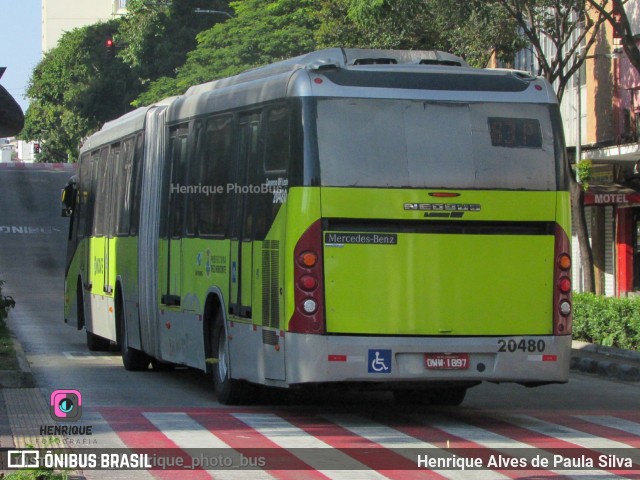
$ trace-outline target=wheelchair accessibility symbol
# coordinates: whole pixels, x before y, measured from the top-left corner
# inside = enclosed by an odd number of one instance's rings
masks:
[[[372,350],[368,350],[368,373],[391,373],[391,359],[392,357],[391,350],[374,349]]]

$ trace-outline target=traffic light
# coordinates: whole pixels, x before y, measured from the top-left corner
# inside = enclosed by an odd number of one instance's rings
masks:
[[[38,153],[40,153],[41,148],[39,143],[34,143],[33,148],[33,152],[37,154]]]
[[[115,56],[115,51],[116,47],[113,38],[109,37],[105,42],[105,46],[107,51],[108,56],[113,57]]]

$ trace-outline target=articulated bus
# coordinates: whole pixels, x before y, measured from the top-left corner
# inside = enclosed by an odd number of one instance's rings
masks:
[[[459,405],[468,388],[487,380],[534,386],[568,381],[571,337],[570,224],[569,176],[557,99],[546,80],[510,70],[472,69],[459,57],[436,51],[385,51],[335,48],[319,51],[191,88],[184,95],[139,109],[108,123],[82,145],[77,175],[65,190],[65,211],[71,216],[65,286],[65,322],[86,331],[88,349],[97,351],[118,343],[127,370],[186,366],[211,372],[218,401],[229,404],[251,402],[260,386],[290,388],[332,386],[391,390],[398,401]]]

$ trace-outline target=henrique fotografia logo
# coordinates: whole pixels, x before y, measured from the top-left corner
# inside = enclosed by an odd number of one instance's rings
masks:
[[[57,421],[74,422],[79,420],[82,415],[82,398],[81,393],[77,390],[56,390],[51,394],[50,401],[50,414],[53,419]]]

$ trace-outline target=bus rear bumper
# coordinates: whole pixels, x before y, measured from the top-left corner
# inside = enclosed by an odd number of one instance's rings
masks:
[[[391,383],[468,382],[490,381],[495,382],[512,382],[534,385],[549,383],[563,383],[568,381],[571,350],[571,336],[442,337],[397,337],[319,336],[286,333],[286,381],[287,385],[330,382],[387,382]]]

